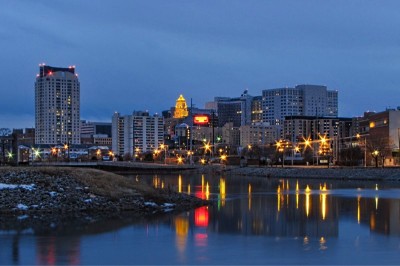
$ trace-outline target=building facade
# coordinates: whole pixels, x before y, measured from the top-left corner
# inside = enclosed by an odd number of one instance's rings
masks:
[[[66,143],[71,144],[80,144],[80,84],[74,67],[63,68],[39,65],[39,73],[36,78],[35,85],[35,144],[49,144],[53,145]]]
[[[366,156],[367,164],[373,164],[374,159],[372,155],[376,150],[377,153],[378,165],[382,166],[395,165],[400,165],[400,108],[395,109],[388,109],[384,111],[375,113],[376,112],[371,112],[365,113],[363,117],[359,119],[359,134],[361,137],[361,142],[365,140]]]
[[[235,127],[239,127],[243,125],[251,124],[252,118],[252,102],[254,97],[249,95],[246,89],[243,94],[239,97],[232,98],[222,97],[216,97],[214,102],[217,102],[218,118],[218,123],[219,127],[223,127],[227,123],[232,122]]]
[[[263,118],[263,122],[267,122],[271,125],[278,125],[283,126],[283,123],[285,116],[303,116],[326,117],[338,117],[338,92],[336,91],[328,90],[326,86],[314,85],[299,85],[293,88],[281,88],[265,90],[262,91]]]
[[[95,144],[109,146],[111,147],[112,137],[112,123],[104,122],[93,122],[82,120],[81,123],[81,143],[84,144]]]
[[[164,127],[163,118],[158,116],[150,116],[148,112],[133,112],[133,114],[122,116],[118,113],[115,113],[112,118],[112,149],[115,154],[122,156],[128,155],[133,156],[135,152],[145,153],[146,152],[151,152],[160,147],[160,145],[164,143]]]
[[[268,124],[258,123],[259,124],[245,125],[240,127],[240,146],[245,147],[249,145],[256,145],[263,146],[275,143],[276,140],[279,139],[279,132],[277,126],[269,126]]]

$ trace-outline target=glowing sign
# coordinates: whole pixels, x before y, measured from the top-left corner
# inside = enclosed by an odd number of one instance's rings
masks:
[[[209,117],[206,115],[197,115],[193,117],[194,121],[193,120],[194,124],[202,124],[200,125],[208,124],[209,122]]]

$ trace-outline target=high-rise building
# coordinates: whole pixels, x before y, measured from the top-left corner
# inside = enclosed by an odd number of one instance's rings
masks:
[[[214,102],[217,102],[218,118],[220,128],[227,123],[232,122],[234,127],[239,127],[243,125],[251,124],[252,114],[251,116],[252,105],[252,101],[254,97],[249,95],[246,89],[243,94],[239,97],[234,98],[220,97],[216,97]]]
[[[303,116],[326,117],[338,117],[338,91],[327,90],[327,86],[313,85],[299,85],[294,88],[281,88],[265,90],[262,91],[263,111],[263,122],[267,122],[271,125],[283,126],[284,116]]]
[[[74,66],[66,68],[54,67],[43,65],[39,65],[39,73],[36,78],[35,85],[35,144],[80,144],[80,84]]]
[[[122,116],[118,113],[115,113],[112,118],[112,149],[115,154],[122,156],[129,154],[129,155],[133,156],[135,151],[139,151],[140,153],[151,152],[160,147],[160,145],[164,143],[164,127],[163,118],[158,116],[149,116],[149,112],[133,112],[133,114]]]

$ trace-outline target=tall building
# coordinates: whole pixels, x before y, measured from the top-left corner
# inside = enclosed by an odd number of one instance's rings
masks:
[[[39,65],[39,73],[36,78],[35,85],[35,144],[80,144],[80,84],[74,66],[66,68],[46,66],[47,65]]]
[[[115,154],[122,156],[128,154],[133,156],[135,151],[139,151],[140,153],[147,152],[151,152],[159,148],[164,141],[164,127],[163,118],[158,116],[149,116],[149,112],[132,112],[134,114],[122,116],[118,113],[115,113],[112,118],[112,149]]]
[[[326,117],[338,117],[338,91],[328,90],[326,86],[314,85],[299,85],[293,88],[281,88],[265,90],[262,91],[263,111],[263,122],[267,122],[271,125],[275,125],[282,126],[285,116],[303,116]]]
[[[252,113],[252,101],[254,97],[249,95],[246,89],[243,94],[239,97],[234,98],[220,97],[215,97],[215,102],[217,102],[218,118],[220,128],[227,123],[232,122],[234,127],[239,127],[243,125],[251,124],[252,116],[251,111]]]

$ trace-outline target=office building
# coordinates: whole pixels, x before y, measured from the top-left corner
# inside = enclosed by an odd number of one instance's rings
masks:
[[[265,90],[262,91],[263,121],[273,125],[283,126],[283,123],[285,116],[303,116],[326,117],[338,117],[338,92],[336,91],[328,90],[326,86],[314,85],[299,85],[293,88],[281,88]]]
[[[223,127],[227,123],[232,122],[234,127],[239,127],[243,125],[251,124],[252,120],[252,113],[251,115],[252,107],[252,101],[254,97],[249,95],[246,89],[243,94],[239,97],[232,98],[224,97],[217,97],[213,100],[217,103],[218,123],[219,127]],[[211,105],[210,103],[207,105]]]
[[[82,120],[81,123],[81,143],[84,144],[95,144],[99,145],[110,146],[111,148],[112,136],[112,124],[107,122],[92,122],[84,120]]]
[[[151,152],[160,147],[160,145],[164,143],[164,127],[163,118],[155,115],[151,117],[148,112],[135,111],[132,115],[121,116],[119,113],[115,113],[112,118],[112,149],[115,154],[122,156],[128,155],[133,156],[135,152],[145,153],[147,152]]]
[[[35,85],[35,144],[80,144],[80,84],[74,66],[66,68],[46,66],[47,65],[39,65],[39,73],[36,78]]]
[[[258,124],[246,125],[240,127],[240,146],[245,147],[249,145],[256,145],[263,146],[275,143],[276,140],[279,139],[279,132],[277,127],[262,123],[256,123]]]

